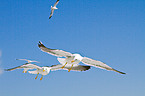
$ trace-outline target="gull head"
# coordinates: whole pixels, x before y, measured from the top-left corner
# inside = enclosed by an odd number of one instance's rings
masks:
[[[79,54],[73,54],[74,58],[75,59],[71,61],[74,62],[76,60],[82,61],[81,60],[84,58]]]
[[[50,67],[42,67],[43,71],[44,72],[45,72],[49,73],[50,71]]]

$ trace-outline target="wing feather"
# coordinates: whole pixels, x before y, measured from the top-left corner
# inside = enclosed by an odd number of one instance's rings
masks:
[[[23,64],[23,65],[12,68],[8,69],[5,69],[5,71],[11,71],[17,69],[27,68],[34,69],[40,69],[42,68],[34,64],[25,63],[27,64]]]
[[[57,0],[54,5],[55,8],[59,2],[59,0]]]
[[[55,49],[51,49],[46,47],[42,44],[43,43],[39,41],[38,47],[43,51],[48,53],[49,54],[59,57],[68,57],[73,55],[69,52],[63,51],[64,50]]]
[[[40,63],[37,61],[25,59],[15,59],[18,60],[23,60],[28,62],[29,63],[35,62]]]
[[[126,74],[125,73],[118,71],[112,68],[104,63],[100,61],[94,60],[90,58],[86,57],[83,57],[82,62],[87,65],[97,67],[102,69],[111,70],[122,74]]]
[[[71,70],[74,71],[85,71],[90,69],[91,67],[90,66],[76,65],[77,66],[73,66]],[[59,65],[52,65],[51,68],[52,71],[58,70],[68,70],[72,67],[70,66],[66,66],[62,69],[63,65],[61,64],[57,64]]]
[[[51,12],[49,18],[49,20],[52,16],[54,12],[54,10],[51,10]]]

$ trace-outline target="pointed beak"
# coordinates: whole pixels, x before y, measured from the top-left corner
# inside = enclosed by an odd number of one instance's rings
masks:
[[[45,71],[43,68],[43,73]]]
[[[73,63],[75,61],[73,60],[70,62]]]

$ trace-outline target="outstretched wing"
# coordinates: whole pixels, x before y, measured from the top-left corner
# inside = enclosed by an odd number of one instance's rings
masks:
[[[54,5],[55,8],[59,2],[59,0],[57,0]]]
[[[15,59],[18,60],[23,60],[28,62],[29,63],[35,62],[40,63],[37,61],[25,59]]]
[[[94,60],[90,58],[87,57],[83,57],[82,62],[87,65],[97,67],[102,69],[111,70],[117,72],[121,74],[127,74],[125,73],[121,72],[114,69],[104,63],[100,61]]]
[[[51,12],[49,18],[49,20],[52,16],[54,12],[54,10],[51,10]]]
[[[46,47],[42,44],[43,43],[39,41],[38,47],[43,51],[55,56],[60,57],[68,57],[72,56],[72,54],[68,52],[62,50],[56,49],[51,49]]]
[[[34,69],[40,69],[42,68],[34,64],[25,63],[27,64],[23,64],[23,65],[12,68],[8,69],[5,69],[5,71],[11,71],[17,69],[27,68]]]
[[[71,70],[74,71],[85,71],[90,69],[90,66],[76,65],[77,66],[73,66]],[[51,68],[52,71],[58,70],[67,70],[71,68],[71,66],[66,66],[62,69],[63,65],[61,64],[57,64],[59,65],[52,65]]]

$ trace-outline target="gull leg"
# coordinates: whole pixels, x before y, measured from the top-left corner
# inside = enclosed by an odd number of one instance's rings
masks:
[[[25,73],[25,71],[22,72]]]
[[[36,74],[38,75],[34,78],[37,79],[39,73]]]
[[[41,81],[43,78],[43,74],[40,79]]]
[[[64,68],[67,63],[67,61],[63,67],[62,65],[62,70]]]
[[[73,63],[70,69],[68,69],[68,71],[69,73],[72,68],[73,66]]]
[[[27,73],[27,71],[23,72],[26,73]]]

